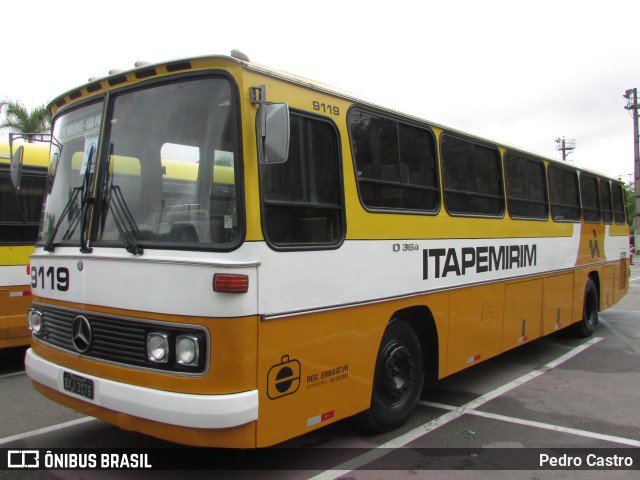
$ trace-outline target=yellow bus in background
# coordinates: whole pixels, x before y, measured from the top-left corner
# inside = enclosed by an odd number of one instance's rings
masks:
[[[31,306],[30,273],[28,269],[29,256],[33,251],[37,239],[49,157],[49,146],[42,144],[21,144],[24,150],[22,169],[22,181],[18,191],[13,188],[10,177],[10,147],[8,142],[0,143],[0,349],[4,348],[28,345],[31,339],[31,334],[27,327],[27,310]]]
[[[270,446],[350,416],[374,432],[396,428],[409,418],[421,394],[425,378],[440,379],[565,327],[589,337],[598,324],[598,312],[617,303],[628,289],[628,229],[622,184],[616,180],[363,101],[328,87],[252,63],[244,55],[202,57],[149,65],[99,79],[61,95],[49,105],[53,118],[50,176],[40,238],[29,268],[34,301],[28,317],[34,340],[24,362],[36,389],[56,402],[122,427],[183,444],[243,448]]]

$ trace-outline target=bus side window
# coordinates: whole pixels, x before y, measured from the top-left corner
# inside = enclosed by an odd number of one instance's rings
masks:
[[[553,165],[549,165],[549,174],[550,198],[552,216],[554,220],[562,221],[579,222],[581,217],[581,211],[577,171],[566,169]]]
[[[348,114],[348,122],[361,202],[366,208],[392,210],[408,210],[428,212],[437,212],[439,205],[439,194],[435,146],[435,139],[430,130],[354,109]]]
[[[505,155],[504,164],[508,209],[511,218],[530,219],[547,219],[549,210],[548,205],[545,168],[543,162],[522,157],[509,152]]]
[[[611,186],[609,180],[604,179],[600,179],[599,185],[599,189],[600,201],[604,223],[609,225],[613,223],[613,208],[611,194]]]
[[[598,181],[594,176],[581,172],[580,175],[580,187],[583,216],[586,223],[601,223],[600,198],[598,191]]]
[[[626,223],[626,210],[624,197],[622,185],[617,183],[612,183],[613,208],[614,216],[614,220],[616,224],[622,225]]]
[[[445,205],[448,211],[455,215],[501,216],[504,210],[504,205],[500,158],[498,150],[448,135],[443,135],[441,142],[443,173],[445,177],[444,193]]]
[[[266,240],[275,248],[315,248],[332,247],[341,242],[344,235],[344,218],[337,133],[332,124],[326,121],[296,113],[291,112],[290,147],[287,162],[276,164],[260,164],[260,176],[263,205],[263,229]]]

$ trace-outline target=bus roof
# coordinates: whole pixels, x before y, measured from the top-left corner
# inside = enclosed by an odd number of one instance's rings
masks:
[[[84,84],[57,97],[47,106],[53,115],[61,107],[78,99],[102,92],[123,84],[135,83],[145,79],[183,71],[195,70],[205,68],[207,64],[215,60],[229,62],[253,72],[317,91],[321,93],[334,96],[361,106],[388,113],[413,122],[426,124],[453,134],[476,139],[518,153],[575,169],[589,172],[600,177],[612,178],[601,173],[573,165],[568,165],[564,162],[503,141],[477,135],[432,121],[420,116],[402,111],[394,107],[377,102],[320,82],[252,62],[245,55],[236,53],[232,51],[231,56],[223,55],[215,55],[199,56],[137,66],[133,69],[115,72],[107,76],[95,79],[90,79],[88,83]]]

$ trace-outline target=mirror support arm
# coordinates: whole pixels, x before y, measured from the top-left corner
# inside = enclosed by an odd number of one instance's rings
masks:
[[[259,152],[260,162],[264,164],[272,164],[285,163],[288,158],[290,135],[290,122],[288,106],[286,103],[268,103],[266,100],[266,86],[264,85],[250,87],[251,103],[258,106],[256,121],[256,131],[259,144]]]
[[[250,88],[251,100],[252,104],[261,106],[266,103],[266,85],[258,85]],[[259,138],[264,139],[266,136],[266,108],[259,108],[258,113],[260,116],[258,126],[258,134]]]

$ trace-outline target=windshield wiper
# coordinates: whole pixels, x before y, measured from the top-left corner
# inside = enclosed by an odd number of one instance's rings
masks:
[[[44,245],[44,249],[51,253],[54,249],[53,243],[62,222],[70,210],[71,206],[75,203],[80,192],[82,192],[82,187],[75,187],[58,221],[52,231],[49,237]],[[79,217],[80,210],[77,210],[70,222],[70,224],[62,239],[66,239],[71,236],[77,224]]]
[[[73,213],[73,217],[69,221],[69,225],[63,237],[63,241],[69,239],[74,233],[80,219],[82,219],[81,231],[85,229],[85,223],[88,205],[93,203],[93,198],[88,196],[90,180],[90,175],[94,152],[94,146],[90,149],[82,186],[73,188],[73,192],[66,204],[61,215],[47,240],[44,245],[45,251],[52,252],[55,248],[53,244],[59,229],[64,219],[70,211],[72,206],[76,204],[78,196],[82,193],[81,202],[81,207]],[[86,245],[87,241],[84,230],[81,234],[81,251],[88,254],[91,250]]]
[[[113,176],[110,172],[111,157],[113,153],[113,142],[111,144],[102,184],[102,191],[101,195],[102,199],[101,212],[101,226],[103,230],[109,210],[113,215],[114,222],[121,236],[126,241],[126,251],[135,255],[143,255],[143,248],[137,244],[136,238],[141,238],[141,233],[133,216],[127,205],[126,201],[119,186],[113,184]]]
[[[119,186],[111,184],[106,195],[105,202],[113,215],[114,222],[120,234],[126,242],[126,251],[135,255],[143,255],[143,248],[137,243],[136,238],[140,237],[141,233],[133,216],[127,205],[123,195]]]

